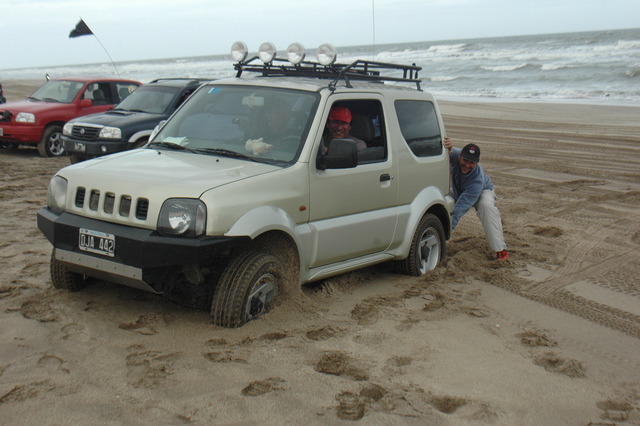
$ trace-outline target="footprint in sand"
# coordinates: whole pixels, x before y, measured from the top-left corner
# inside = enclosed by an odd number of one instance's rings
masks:
[[[33,319],[42,322],[54,322],[59,321],[59,317],[51,306],[47,302],[38,300],[30,300],[22,303],[20,310],[23,316],[28,319]]]
[[[159,351],[148,350],[142,345],[133,345],[128,348],[130,353],[126,358],[126,366],[128,370],[127,376],[131,379],[131,384],[135,387],[155,388],[164,383],[173,373],[173,366],[177,360],[181,357],[181,353],[177,352],[169,353],[163,353]]]
[[[273,391],[280,390],[284,389],[283,385],[286,381],[278,377],[274,377],[263,380],[255,381],[251,383],[243,389],[242,388],[241,394],[245,396],[257,396],[265,394]]]
[[[552,352],[549,352],[535,358],[534,359],[534,363],[543,367],[548,371],[568,376],[574,378],[584,378],[586,375],[586,370],[580,362],[572,359],[563,359]]]
[[[314,367],[316,371],[325,374],[347,377],[357,381],[361,381],[368,380],[369,374],[364,368],[360,366],[358,362],[348,355],[342,352],[330,352],[324,354]]]

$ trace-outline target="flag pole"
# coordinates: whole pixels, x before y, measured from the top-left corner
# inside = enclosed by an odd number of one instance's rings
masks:
[[[107,50],[96,35],[92,31],[84,21],[81,17],[80,20],[76,26],[75,29],[70,32],[69,38],[73,38],[82,36],[87,35],[93,35],[101,46],[109,58],[119,78],[120,78],[119,72],[113,60]]]

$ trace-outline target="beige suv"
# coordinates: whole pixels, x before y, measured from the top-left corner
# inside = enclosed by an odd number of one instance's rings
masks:
[[[201,86],[152,136],[151,143],[144,148],[106,156],[63,168],[51,179],[46,206],[38,212],[38,227],[53,245],[51,276],[54,287],[78,291],[94,277],[210,307],[214,324],[235,328],[264,314],[289,284],[301,285],[386,261],[394,261],[401,273],[418,276],[432,270],[445,255],[445,244],[450,235],[454,202],[449,194],[449,160],[442,143],[445,133],[436,100],[420,88],[419,67],[361,61],[343,66],[327,59],[326,48],[318,63],[263,57],[264,63],[236,52],[236,78],[214,81]],[[351,137],[330,140],[326,130],[330,112],[336,105],[351,112]]]

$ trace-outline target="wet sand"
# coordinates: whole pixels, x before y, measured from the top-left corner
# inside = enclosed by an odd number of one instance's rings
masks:
[[[0,423],[32,425],[75,424],[337,424],[357,421],[362,424],[523,425],[640,425],[640,115],[640,108],[569,104],[440,102],[448,134],[458,148],[471,141],[483,148],[483,164],[495,183],[511,258],[509,262],[495,262],[473,211],[464,216],[447,247],[448,258],[437,269],[420,280],[397,275],[384,265],[337,277],[302,290],[298,298],[282,302],[274,311],[236,331],[211,326],[207,312],[183,307],[157,296],[102,282],[75,293],[52,289],[49,274],[50,245],[36,228],[35,213],[45,202],[48,179],[70,160],[40,158],[35,149],[0,150],[0,233]],[[28,95],[41,82],[28,82],[19,88],[2,82],[9,101]]]

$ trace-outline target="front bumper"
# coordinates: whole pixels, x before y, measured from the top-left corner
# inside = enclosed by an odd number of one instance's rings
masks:
[[[0,141],[5,142],[28,144],[37,144],[41,138],[44,127],[37,125],[19,125],[12,123],[4,122],[0,122]]]
[[[54,247],[56,259],[64,263],[69,270],[79,273],[156,293],[164,293],[165,283],[158,279],[167,268],[198,263],[209,263],[218,256],[226,254],[233,248],[243,243],[249,237],[214,237],[186,238],[162,236],[155,231],[91,219],[65,212],[59,215],[45,207],[37,212],[37,226]],[[79,250],[80,228],[112,234],[115,238],[115,247],[114,258]]]
[[[129,142],[125,141],[101,141],[103,140],[94,141],[78,140],[70,138],[66,136],[61,137],[65,149],[67,152],[75,154],[91,156],[100,156],[123,151],[129,149]]]

